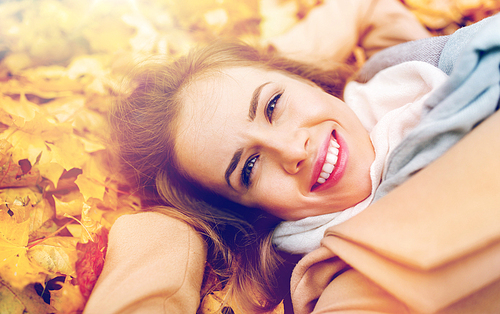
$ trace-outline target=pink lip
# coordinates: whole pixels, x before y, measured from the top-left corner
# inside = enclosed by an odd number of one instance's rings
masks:
[[[349,153],[346,143],[335,129],[322,146],[313,170],[313,175],[311,187],[311,191],[318,192],[332,187],[338,183],[344,174],[347,163]],[[325,161],[327,152],[331,137],[334,137],[340,145],[337,163],[333,171],[325,183],[321,184],[316,183],[318,179]]]

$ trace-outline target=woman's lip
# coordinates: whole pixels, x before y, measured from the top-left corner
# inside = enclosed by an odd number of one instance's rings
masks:
[[[332,187],[338,183],[344,174],[347,163],[348,157],[348,150],[347,145],[343,138],[342,138],[335,129],[331,134],[331,135],[323,145],[318,156],[318,158],[314,167],[313,180],[311,186],[311,191],[318,192]],[[326,181],[322,184],[318,184],[317,181],[321,172],[323,165],[325,161],[327,152],[331,137],[334,137],[340,146],[338,155],[338,159],[334,169]]]

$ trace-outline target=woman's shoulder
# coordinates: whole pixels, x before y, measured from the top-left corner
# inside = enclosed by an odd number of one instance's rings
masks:
[[[87,304],[85,313],[112,313],[125,311],[132,313],[148,311],[162,314],[165,310],[169,313],[196,313],[200,300],[200,291],[203,279],[206,259],[206,245],[202,237],[185,221],[163,214],[155,212],[143,212],[119,217],[110,230],[107,255],[103,270]]]

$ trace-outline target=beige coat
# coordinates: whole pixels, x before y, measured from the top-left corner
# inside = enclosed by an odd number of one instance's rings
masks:
[[[496,112],[443,156],[399,187],[357,216],[346,222],[328,229],[321,248],[305,256],[296,267],[292,276],[292,298],[295,314],[312,313],[500,313],[500,112]]]
[[[157,313],[180,314],[196,313],[200,302],[200,292],[204,274],[206,255],[206,246],[201,236],[185,223],[173,218],[157,213],[141,213],[119,217],[111,229],[105,265],[97,283],[85,308],[84,314],[125,313],[137,313],[152,314]]]

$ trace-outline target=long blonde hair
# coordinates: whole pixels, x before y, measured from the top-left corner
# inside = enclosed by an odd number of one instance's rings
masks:
[[[268,53],[238,42],[217,42],[210,45],[192,50],[189,54],[171,62],[164,60],[143,64],[130,74],[132,91],[119,99],[111,114],[112,136],[125,166],[124,171],[128,171],[142,190],[145,203],[151,206],[150,210],[159,211],[186,221],[205,237],[209,249],[208,261],[223,281],[228,283],[230,297],[244,310],[252,313],[267,312],[278,305],[286,292],[280,291],[277,269],[283,262],[271,244],[272,232],[278,220],[258,209],[246,210],[241,206],[212,193],[189,178],[180,169],[174,151],[176,128],[176,119],[183,102],[180,95],[182,90],[202,75],[213,73],[225,68],[247,66],[282,71],[312,81],[329,93],[341,98],[347,78],[353,73],[346,66],[334,71],[324,71]]]

